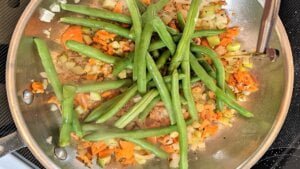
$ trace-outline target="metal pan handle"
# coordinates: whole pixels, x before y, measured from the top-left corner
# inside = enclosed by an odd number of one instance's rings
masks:
[[[16,132],[14,132],[4,137],[0,138],[0,157],[4,156],[6,154],[20,149],[24,147],[25,147],[25,145],[22,140],[18,133]]]

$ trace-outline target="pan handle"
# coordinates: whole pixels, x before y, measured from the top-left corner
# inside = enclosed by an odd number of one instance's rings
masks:
[[[9,153],[20,149],[24,147],[26,147],[24,143],[18,133],[19,132],[14,132],[4,137],[0,138],[0,157],[4,156],[4,155]]]

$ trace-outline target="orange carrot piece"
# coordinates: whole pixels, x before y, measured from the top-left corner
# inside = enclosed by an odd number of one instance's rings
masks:
[[[210,47],[208,42],[207,39],[202,39],[201,41],[201,45],[206,47]]]
[[[103,150],[98,153],[98,157],[103,158],[111,155],[115,152],[114,151],[113,149],[106,149],[104,150]]]
[[[123,13],[123,1],[119,0],[116,4],[113,10],[113,12],[118,13]]]
[[[32,92],[35,93],[44,93],[45,92],[44,88],[43,83],[39,82],[33,82],[31,85]]]
[[[142,0],[142,2],[146,5],[150,5],[151,1],[152,0]]]
[[[107,147],[107,146],[104,142],[100,141],[101,142],[96,142],[92,144],[91,148],[91,152],[93,156],[97,155],[98,153],[106,149]]]
[[[62,34],[61,38],[61,42],[64,46],[66,42],[66,41],[71,40],[78,41],[76,42],[84,43],[83,38],[83,34],[81,26],[69,26],[63,34]]]

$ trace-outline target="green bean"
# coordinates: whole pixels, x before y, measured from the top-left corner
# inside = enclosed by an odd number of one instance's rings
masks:
[[[211,66],[212,65],[210,65],[204,60],[203,60],[199,61],[199,62],[210,76],[214,78],[216,78],[217,74],[216,76],[216,73]]]
[[[142,40],[140,42],[139,47],[136,52],[138,57],[137,64],[138,65],[137,72],[137,79],[138,91],[141,93],[145,93],[147,89],[147,85],[146,62],[146,58],[147,50],[149,46],[150,42],[152,36],[153,28],[151,23],[147,23],[144,28],[142,34],[141,38]]]
[[[110,80],[104,81],[93,83],[81,85],[78,85],[76,91],[78,93],[94,92],[98,92],[101,91],[101,92],[113,89],[116,89],[121,87],[132,83],[133,82],[129,79],[126,79],[122,80]]]
[[[73,51],[77,52],[81,54],[98,60],[108,63],[113,64],[118,61],[121,59],[113,56],[110,56],[103,53],[99,50],[90,46],[86,45],[76,41],[70,40],[66,42],[66,47]]]
[[[157,92],[158,91],[153,89],[150,91],[145,95],[144,95],[142,99],[131,108],[130,109],[130,110],[115,122],[114,126],[116,126],[118,128],[123,128],[127,125],[141,113],[147,106],[159,93]]]
[[[181,63],[183,59],[184,55],[184,53],[191,40],[192,36],[193,33],[195,28],[196,20],[198,17],[200,5],[202,1],[203,0],[192,0],[189,11],[188,12],[185,29],[184,28],[183,34],[180,40],[175,54],[172,59],[169,69],[170,72],[173,72]]]
[[[159,96],[158,96],[154,98],[147,106],[144,110],[139,116],[139,119],[143,120],[148,116],[151,111],[160,100],[161,100]]]
[[[170,83],[171,81],[171,76],[164,76],[163,79],[166,84]],[[148,84],[149,87],[153,87],[157,85],[156,84],[154,81],[150,81]],[[179,79],[181,80],[185,78],[185,75],[183,74],[179,74]]]
[[[130,32],[129,30],[120,26],[118,26],[114,24],[102,21],[91,19],[84,18],[68,17],[64,17],[60,19],[61,22],[71,24],[83,26],[87,27],[92,28],[102,29],[112,33],[114,33],[123,37],[130,39],[134,39],[134,37]]]
[[[156,146],[151,144],[152,143],[150,143],[143,139],[138,139],[126,137],[127,138],[122,138],[133,143],[140,146],[142,148],[151,152],[158,157],[163,159],[167,159],[169,156],[169,154],[164,151]]]
[[[176,45],[173,40],[172,37],[169,32],[168,32],[166,27],[162,20],[158,17],[155,17],[154,22],[153,20],[153,25],[154,29],[158,34],[160,38],[165,44],[170,51],[172,55],[173,54],[174,54],[176,49]]]
[[[132,85],[125,93],[124,96],[108,109],[106,113],[102,115],[97,119],[96,123],[103,123],[115,115],[136,93],[137,91],[137,87],[136,85]]]
[[[233,99],[225,94],[220,88],[218,88],[214,82],[213,78],[209,76],[203,68],[198,62],[196,58],[191,54],[190,57],[190,63],[193,70],[205,85],[208,89],[214,92],[215,92],[216,96],[220,98],[220,99],[230,107],[240,113],[242,116],[247,117],[253,117],[253,114],[235,102],[234,99]]]
[[[168,32],[172,35],[178,35],[181,33],[179,31],[171,27],[167,26],[167,28]]]
[[[131,53],[130,53],[128,57],[128,58],[121,60],[117,61],[114,65],[112,74],[115,76],[116,76],[121,72],[127,68],[128,68],[133,65],[132,64],[133,57],[131,56],[135,54]]]
[[[191,50],[194,52],[198,52],[206,55],[212,60],[216,69],[216,78],[218,86],[223,90],[224,90],[225,86],[225,70],[223,64],[221,60],[218,56],[218,54],[211,49],[203,46],[200,46],[192,44],[191,46]],[[222,111],[223,107],[223,104],[217,96],[217,106],[220,111]]]
[[[51,85],[58,100],[61,101],[62,101],[63,97],[62,90],[62,85],[60,81],[51,57],[49,50],[45,41],[41,39],[37,38],[34,38],[35,46],[36,44],[37,50],[39,55],[44,69],[47,75],[48,79],[51,83]]]
[[[192,36],[192,38],[203,37],[213,36],[218,35],[225,32],[225,30],[197,30],[199,31],[195,31]]]
[[[63,91],[62,110],[62,126],[60,132],[59,141],[59,145],[62,147],[68,146],[70,143],[70,134],[72,130],[73,114],[73,102],[75,95],[76,88],[74,86],[66,85],[64,86],[63,87]]]
[[[73,117],[72,126],[73,130],[76,134],[77,136],[82,137],[83,135],[82,127],[81,126],[78,116],[77,112],[73,112]]]
[[[92,8],[88,6],[81,5],[65,4],[61,4],[61,8],[64,10],[73,12],[90,16],[95,17],[97,17],[109,20],[125,23],[127,24],[131,24],[132,20],[131,20],[130,16],[125,15],[123,14],[115,13],[111,11],[103,9],[97,8]]]
[[[137,4],[138,8],[141,13],[145,12],[147,8],[148,7],[139,0],[135,0]]]
[[[200,37],[204,37],[218,35],[224,32],[224,30],[198,30],[200,31],[195,31],[192,36],[192,38]],[[160,49],[166,47],[165,43],[163,41],[159,40],[152,42],[149,47],[148,51],[150,52],[154,50]],[[180,39],[182,35],[179,33],[174,34],[177,36],[173,36],[173,38],[174,42],[178,42]]]
[[[182,105],[187,105],[188,103],[186,99],[181,95],[180,96],[180,101]]]
[[[173,111],[170,94],[164,81],[162,76],[159,71],[156,65],[155,64],[154,60],[152,58],[148,53],[146,57],[147,65],[148,70],[152,77],[160,94],[161,98],[162,99],[169,114],[170,118],[171,124],[175,124],[174,114]]]
[[[167,127],[157,128],[147,129],[129,130],[125,130],[111,127],[102,125],[97,126],[96,124],[95,127],[89,127],[89,129],[96,128],[98,129],[96,130],[89,130],[90,133],[84,136],[83,139],[89,141],[99,141],[117,138],[134,138],[138,139],[156,136],[160,136],[165,135],[178,130],[176,125],[174,125]],[[188,121],[187,124],[188,125],[192,124],[192,121]],[[86,129],[85,125],[83,125],[83,129]]]
[[[188,169],[188,145],[187,132],[187,128],[181,109],[180,99],[179,86],[179,82],[178,73],[176,69],[173,71],[172,78],[172,104],[174,108],[175,116],[178,128],[179,136],[180,154],[180,158],[179,167],[182,169]]]
[[[183,32],[185,25],[185,20],[181,11],[180,11],[178,12],[177,13],[177,19],[179,27]]]
[[[187,101],[188,109],[192,119],[196,121],[197,119],[198,121],[198,114],[196,109],[195,102],[192,95],[191,86],[190,68],[189,57],[189,49],[186,53],[186,56],[184,56],[184,59],[181,65],[182,71],[183,71],[185,76],[182,81],[183,92],[184,96]]]
[[[158,50],[155,50],[151,52],[152,56],[156,58],[159,57],[160,54]]]
[[[122,95],[119,95],[103,103],[92,111],[85,119],[84,121],[86,122],[90,122],[95,120],[99,118],[100,116],[106,112],[108,111],[106,110],[112,106],[124,96],[124,94],[120,94]]]
[[[136,52],[139,48],[141,35],[142,33],[142,23],[140,11],[139,11],[137,3],[135,0],[126,0],[128,8],[132,18],[133,24],[133,26],[132,26],[135,36],[135,50]],[[133,80],[137,80],[138,68],[138,58],[139,56],[137,52],[134,53],[133,66]]]
[[[165,43],[161,40],[157,40],[159,41],[152,42],[149,46],[148,51],[151,52],[162,48],[166,47]]]
[[[145,21],[149,22],[150,20],[151,22],[154,16],[155,15],[170,1],[168,0],[160,0],[154,4],[149,5],[147,8],[147,9],[142,16],[142,20]]]
[[[157,68],[160,69],[165,65],[167,61],[170,57],[171,54],[170,51],[166,50],[167,51],[164,51],[157,61],[156,64]]]

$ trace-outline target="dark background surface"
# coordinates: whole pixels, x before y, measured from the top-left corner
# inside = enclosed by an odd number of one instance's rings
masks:
[[[295,82],[292,102],[290,108],[289,113],[283,127],[275,141],[266,153],[253,168],[255,169],[266,168],[270,168],[293,169],[300,168],[300,96],[299,98],[300,90],[300,18],[300,0],[282,0],[280,15],[282,21],[287,31],[291,44],[294,58],[295,72]],[[5,84],[5,68],[8,46],[6,42],[0,42],[0,137],[4,136],[16,130],[10,115],[6,99]],[[1,5],[0,8],[0,14],[4,14],[0,19],[3,20],[7,20],[7,25],[14,26],[21,12],[13,11],[19,7],[18,11],[23,11],[24,7],[30,0],[21,0],[19,3],[14,0],[0,0]],[[27,148],[23,148],[14,154],[22,159],[19,154],[35,164],[40,168],[44,168],[36,160]],[[7,10],[2,3],[9,3],[12,10]],[[0,35],[1,37],[4,30],[6,25],[0,25]],[[14,17],[10,17],[12,13]],[[11,31],[10,29],[5,31]]]

